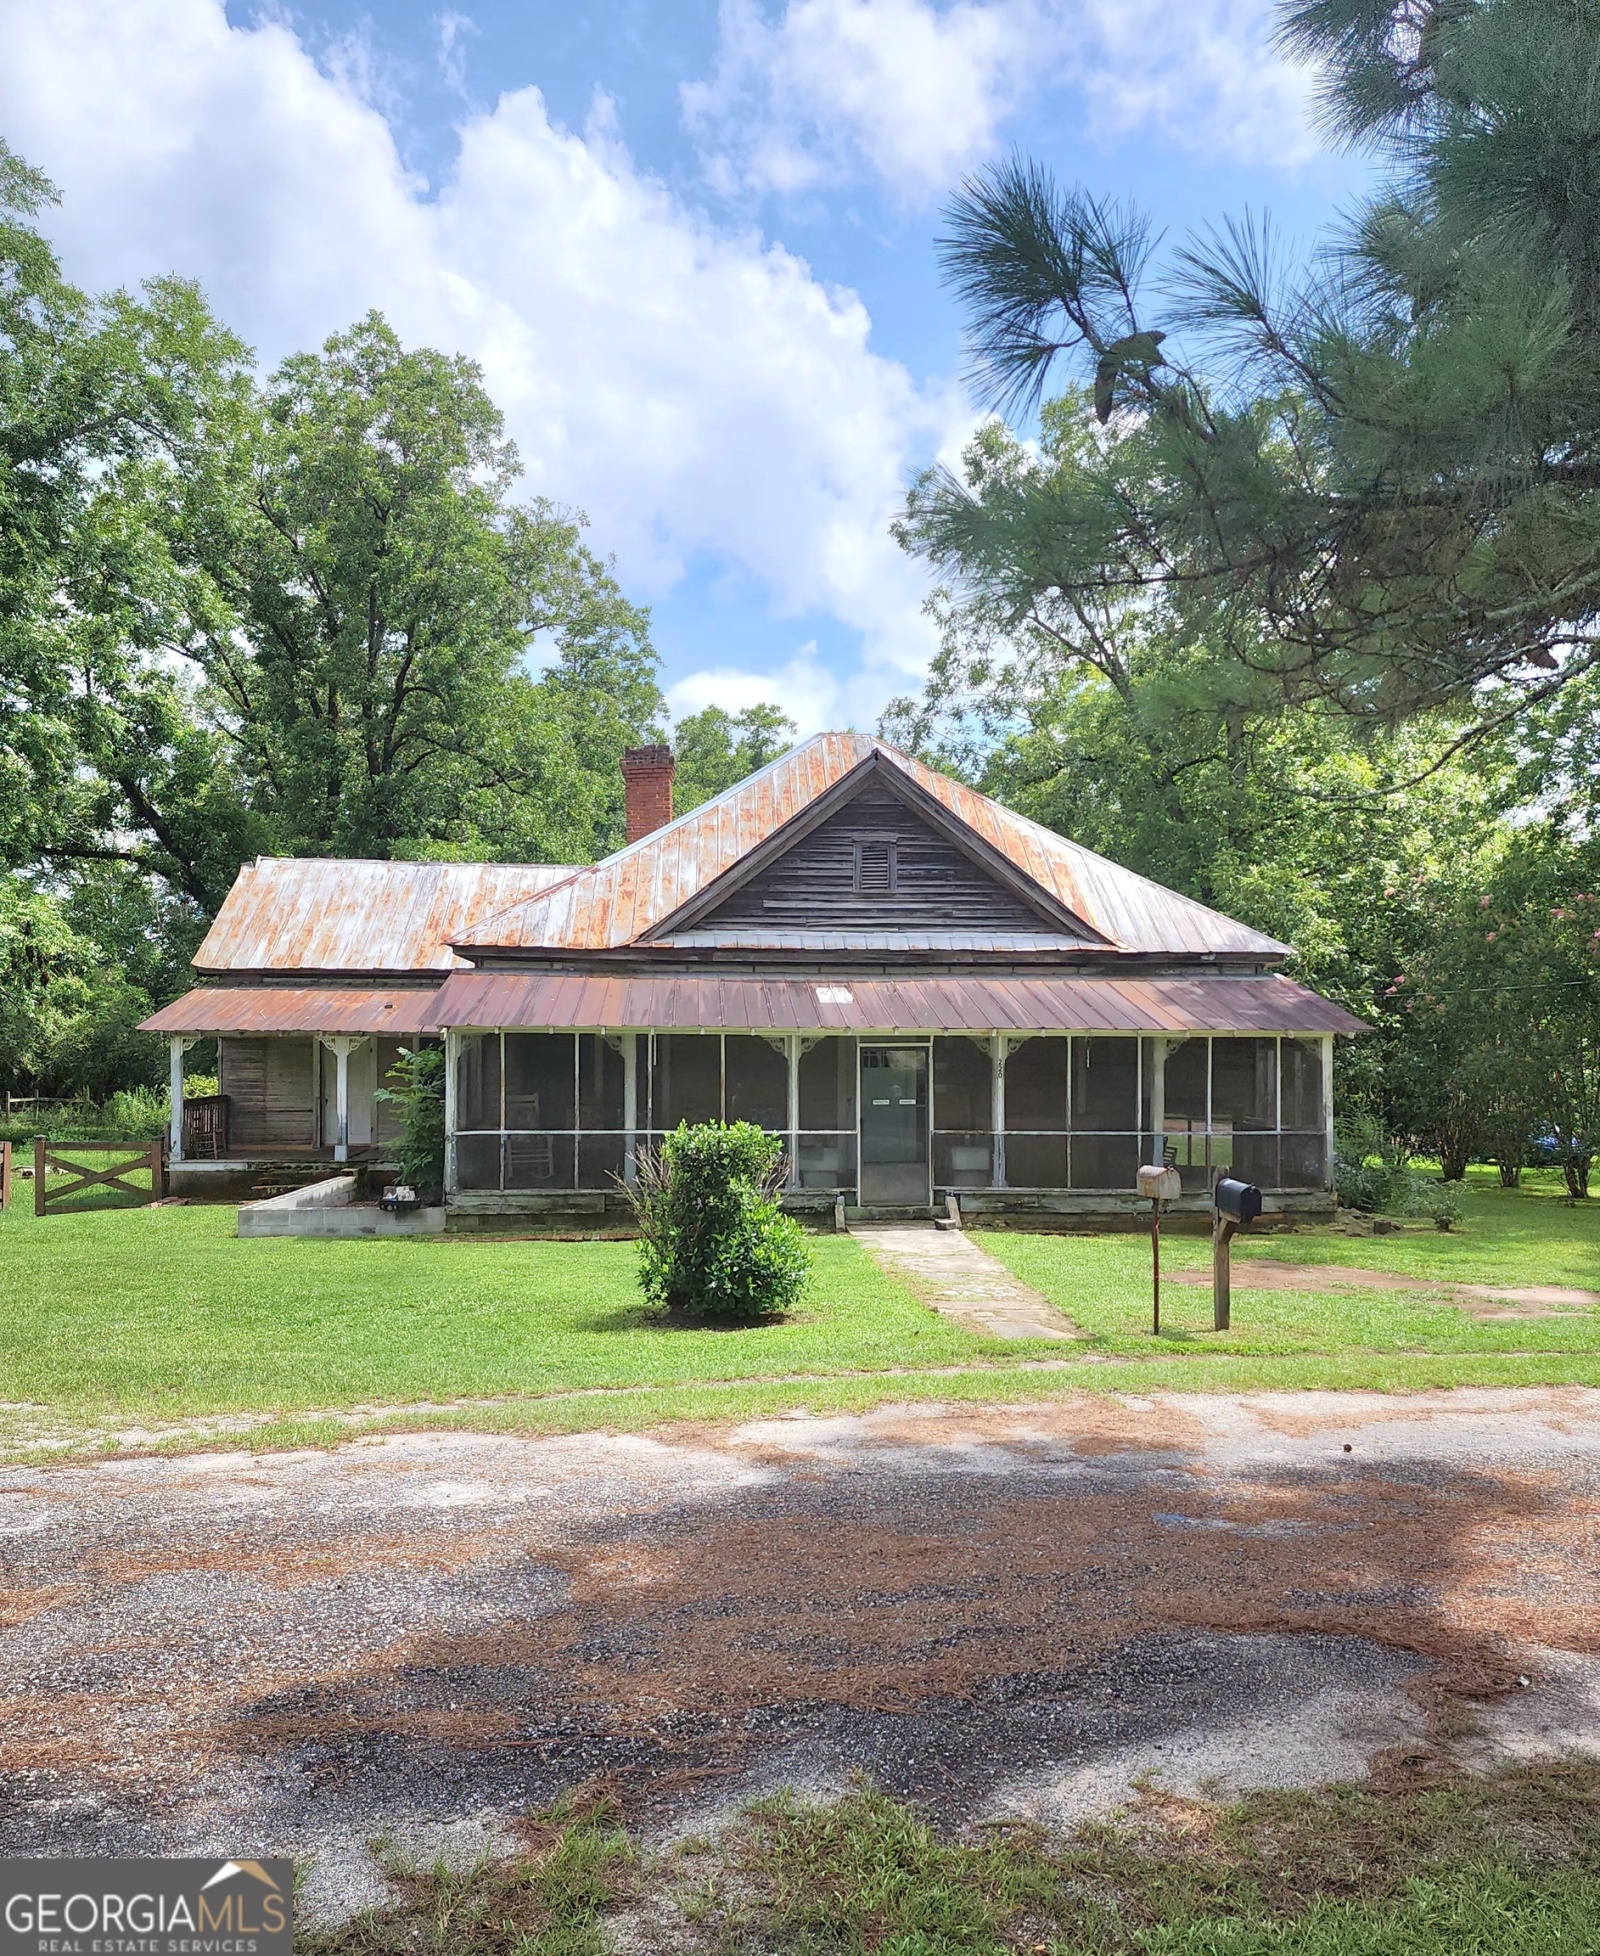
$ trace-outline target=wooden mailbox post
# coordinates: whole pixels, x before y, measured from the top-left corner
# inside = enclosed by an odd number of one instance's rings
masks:
[[[1262,1196],[1259,1188],[1226,1175],[1219,1175],[1213,1185],[1213,1282],[1214,1330],[1227,1331],[1231,1322],[1231,1241],[1240,1228],[1259,1217],[1262,1210]]]
[[[1153,1335],[1160,1336],[1160,1220],[1163,1203],[1177,1198],[1181,1193],[1181,1179],[1178,1169],[1169,1162],[1142,1165],[1138,1171],[1139,1193],[1152,1201],[1151,1227],[1153,1294]]]

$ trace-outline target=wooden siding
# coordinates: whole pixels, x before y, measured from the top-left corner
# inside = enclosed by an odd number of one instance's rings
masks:
[[[313,1146],[315,1140],[313,1041],[306,1036],[219,1039],[219,1087],[229,1098],[229,1135],[231,1147]]]
[[[1039,931],[1042,917],[893,794],[870,786],[700,920],[706,926],[762,925],[808,930],[905,929]],[[862,837],[896,839],[894,890],[869,894],[856,890],[857,846]]]

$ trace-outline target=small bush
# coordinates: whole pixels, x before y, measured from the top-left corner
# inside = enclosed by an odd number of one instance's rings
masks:
[[[1436,1180],[1415,1170],[1404,1170],[1405,1186],[1395,1192],[1392,1205],[1396,1214],[1430,1217],[1440,1231],[1449,1232],[1462,1217],[1463,1205],[1459,1184]]]
[[[1463,1206],[1459,1185],[1430,1177],[1408,1164],[1395,1144],[1372,1124],[1357,1117],[1338,1128],[1335,1145],[1335,1188],[1341,1206],[1358,1211],[1413,1217],[1430,1217],[1441,1231],[1448,1231],[1462,1218]]]
[[[1335,1159],[1335,1190],[1340,1207],[1366,1213],[1379,1212],[1389,1204],[1394,1174],[1382,1164],[1336,1152]]]
[[[649,1301],[670,1311],[731,1320],[751,1320],[779,1316],[796,1304],[808,1274],[810,1256],[797,1222],[783,1214],[777,1198],[785,1170],[782,1140],[749,1123],[709,1124],[682,1125],[640,1163],[638,1178],[629,1188],[640,1230],[640,1282]]]

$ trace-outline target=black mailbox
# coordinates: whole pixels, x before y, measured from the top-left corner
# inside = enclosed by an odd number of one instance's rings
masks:
[[[1262,1214],[1262,1194],[1257,1186],[1223,1175],[1216,1181],[1213,1191],[1214,1208],[1221,1214],[1237,1219],[1241,1223],[1250,1223]]]

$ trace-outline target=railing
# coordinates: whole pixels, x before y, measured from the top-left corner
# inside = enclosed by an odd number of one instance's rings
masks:
[[[1175,1154],[1185,1193],[1205,1193],[1218,1169],[1237,1174],[1265,1189],[1286,1192],[1317,1191],[1327,1186],[1326,1142],[1324,1133],[1171,1127],[1161,1137],[1129,1130],[1007,1130],[1004,1139],[1004,1188],[1019,1191],[1064,1190],[1075,1193],[1132,1193],[1140,1161],[1160,1159],[1165,1147]],[[977,1191],[994,1188],[994,1137],[987,1131],[937,1130],[933,1132],[935,1187]]]
[[[182,1142],[184,1158],[220,1160],[227,1155],[229,1143],[229,1096],[220,1094],[185,1100],[183,1104]]]
[[[623,1178],[629,1138],[626,1130],[482,1130],[458,1131],[455,1137],[456,1186],[464,1192],[605,1192]],[[856,1179],[856,1138],[853,1131],[802,1130],[798,1135],[798,1162],[791,1170],[793,1187],[823,1190],[853,1189]],[[669,1131],[640,1128],[631,1134],[636,1149],[659,1148]],[[788,1147],[788,1132],[775,1131]]]
[[[133,1203],[119,1203],[111,1206],[125,1207],[157,1201],[163,1198],[165,1179],[165,1144],[159,1140],[144,1146],[110,1142],[75,1142],[51,1143],[39,1136],[34,1143],[34,1200],[36,1217],[42,1218],[51,1212],[102,1206],[99,1202],[71,1205],[70,1199],[92,1188],[133,1198]],[[103,1170],[93,1170],[71,1156],[88,1155],[121,1157]],[[149,1187],[138,1186],[127,1177],[148,1172]],[[54,1188],[49,1185],[52,1170],[58,1179]],[[62,1186],[59,1176],[73,1177]]]
[[[1324,1133],[1218,1129],[1149,1134],[1128,1130],[1008,1130],[1004,1136],[1003,1189],[1132,1195],[1140,1161],[1159,1159],[1164,1146],[1176,1153],[1185,1193],[1204,1194],[1217,1170],[1225,1169],[1270,1190],[1288,1193],[1322,1190],[1328,1183]],[[630,1135],[624,1130],[484,1130],[460,1132],[455,1136],[457,1186],[465,1192],[601,1192],[613,1189],[623,1177]],[[857,1139],[853,1130],[800,1130],[797,1159],[789,1168],[791,1188],[818,1191],[850,1190],[857,1186]],[[934,1130],[932,1134],[932,1182],[937,1189],[980,1191],[996,1188],[994,1136],[988,1131]],[[660,1147],[666,1131],[640,1128],[631,1135],[636,1149]]]

